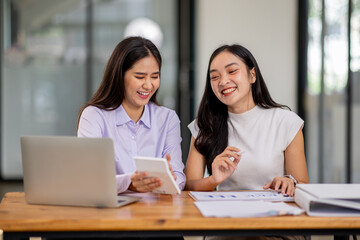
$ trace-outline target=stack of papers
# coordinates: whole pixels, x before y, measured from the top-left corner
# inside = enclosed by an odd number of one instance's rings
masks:
[[[298,215],[304,212],[304,210],[296,206],[287,204],[284,202],[293,202],[295,198],[276,192],[278,191],[263,191],[221,192],[198,192],[192,191],[188,194],[195,200],[194,204],[200,211],[204,217],[232,217],[236,218],[241,217],[262,217],[271,216],[294,215]]]
[[[283,202],[254,201],[199,201],[194,203],[195,205],[200,211],[204,217],[231,217],[235,218],[244,217],[262,217],[271,216],[294,215],[299,215],[305,211],[295,206],[289,205]]]

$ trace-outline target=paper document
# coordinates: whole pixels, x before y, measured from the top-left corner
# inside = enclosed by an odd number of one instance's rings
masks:
[[[246,200],[256,200],[275,201],[294,202],[294,198],[283,194],[273,190],[264,190],[262,191],[236,191],[222,192],[216,191],[210,192],[206,192],[190,191],[189,195],[196,201],[213,201]]]
[[[200,211],[204,217],[231,217],[235,218],[244,217],[264,217],[271,216],[294,215],[299,215],[305,211],[295,206],[292,206],[283,202],[256,201],[198,201],[193,203]]]

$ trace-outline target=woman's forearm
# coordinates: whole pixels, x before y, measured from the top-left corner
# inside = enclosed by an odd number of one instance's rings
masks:
[[[212,176],[208,176],[208,177],[200,179],[196,179],[190,180],[192,179],[187,179],[186,184],[185,190],[202,191],[211,191],[215,190],[218,184],[213,181],[213,177]]]

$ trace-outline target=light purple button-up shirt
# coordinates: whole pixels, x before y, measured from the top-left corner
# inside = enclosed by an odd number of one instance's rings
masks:
[[[78,137],[103,137],[112,138],[114,145],[114,151],[116,166],[117,189],[118,193],[126,191],[131,183],[130,176],[137,170],[134,162],[133,157],[137,156],[158,157],[165,158],[167,152],[171,157],[171,165],[173,170],[177,177],[176,181],[181,191],[185,186],[185,174],[183,173],[184,165],[182,161],[180,127],[180,121],[175,111],[169,109],[150,102],[145,107],[143,114],[139,121],[136,124],[128,115],[122,105],[117,109],[109,111],[103,110],[93,106],[89,106],[82,112],[77,133]]]

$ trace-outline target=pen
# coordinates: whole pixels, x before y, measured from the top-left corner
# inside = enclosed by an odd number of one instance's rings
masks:
[[[239,155],[242,155],[246,152],[244,151],[239,151],[241,152],[235,152]],[[230,160],[233,161],[234,161],[234,157],[230,157]]]
[[[297,210],[289,211],[276,210],[272,210],[268,212],[268,215],[271,216],[278,216],[293,215],[298,215],[302,213],[304,211],[300,209]]]

